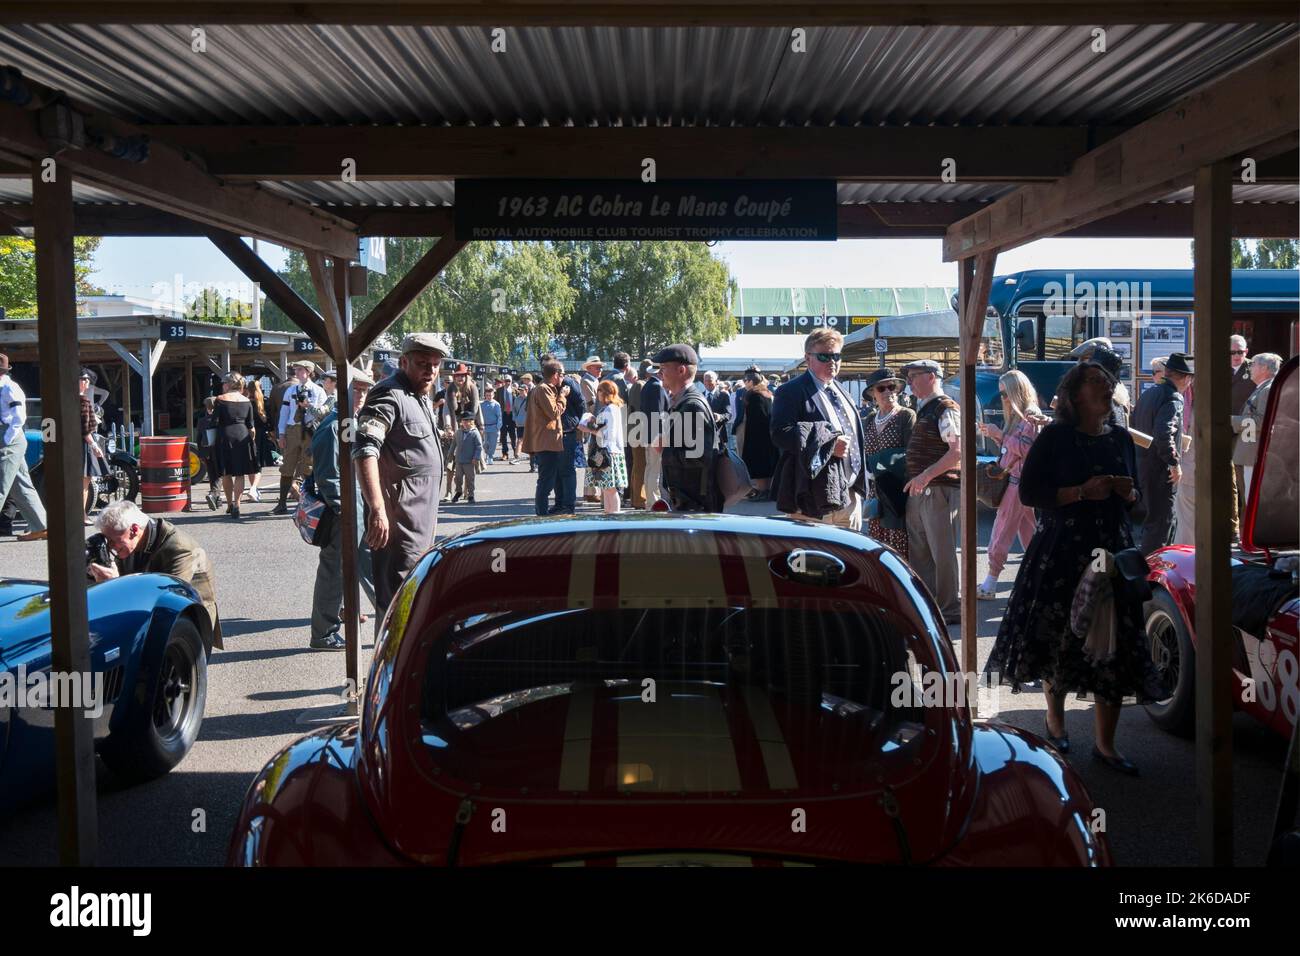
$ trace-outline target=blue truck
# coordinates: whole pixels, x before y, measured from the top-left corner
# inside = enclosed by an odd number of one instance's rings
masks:
[[[1047,408],[1064,373],[1075,363],[1068,353],[1085,339],[1104,335],[1128,344],[1128,364],[1137,363],[1138,389],[1151,372],[1143,360],[1143,329],[1162,317],[1171,317],[1169,347],[1157,351],[1192,351],[1190,321],[1185,325],[1185,339],[1179,339],[1176,317],[1193,313],[1193,270],[1116,269],[1112,270],[1031,270],[994,277],[990,289],[988,318],[997,320],[1001,367],[976,369],[976,418],[1002,426],[1002,414],[998,394],[998,377],[1016,367],[1034,383],[1043,409]],[[1232,270],[1232,331],[1246,337],[1250,352],[1275,352],[1286,358],[1295,352],[1296,322],[1300,315],[1300,270]],[[1221,355],[1202,357],[1203,367],[1228,369],[1228,343],[1224,341]],[[979,461],[996,460],[998,450],[992,441],[979,439]],[[945,390],[954,397],[960,395],[960,375],[945,381]]]

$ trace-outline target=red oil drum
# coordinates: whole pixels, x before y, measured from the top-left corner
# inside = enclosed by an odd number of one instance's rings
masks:
[[[187,437],[183,436],[140,437],[140,474],[141,508],[147,515],[179,512],[187,509],[190,501],[190,468]]]

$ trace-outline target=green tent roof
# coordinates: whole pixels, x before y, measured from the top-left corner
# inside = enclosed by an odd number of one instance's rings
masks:
[[[794,316],[847,315],[890,316],[948,309],[955,289],[948,287],[793,287],[765,288],[741,287],[735,310],[737,316]]]

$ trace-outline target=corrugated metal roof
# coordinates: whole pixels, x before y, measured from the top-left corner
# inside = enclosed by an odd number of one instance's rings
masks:
[[[191,24],[169,26],[20,25],[0,27],[0,61],[97,108],[143,123],[254,124],[708,124],[714,125],[997,124],[1127,124],[1142,118],[1225,70],[1254,58],[1299,35],[1297,25],[1190,24],[1107,27],[1107,52],[1093,53],[1091,27],[833,27],[809,29],[805,54],[792,52],[789,31],[779,28],[532,28],[507,30],[505,53],[492,53],[487,28],[339,26],[213,26],[206,28],[207,52],[191,52]]]

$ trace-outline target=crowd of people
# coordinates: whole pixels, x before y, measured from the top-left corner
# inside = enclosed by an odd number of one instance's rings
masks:
[[[612,515],[626,508],[717,513],[728,504],[724,474],[741,471],[751,499],[771,500],[782,514],[864,533],[901,554],[930,591],[945,622],[959,624],[958,527],[962,424],[959,406],[943,389],[940,364],[926,358],[868,374],[858,404],[840,379],[843,339],[835,329],[817,329],[803,342],[807,371],[782,384],[753,367],[730,384],[704,370],[693,347],[674,343],[641,360],[617,351],[610,366],[593,354],[571,373],[552,353],[541,356],[539,374],[501,375],[482,390],[463,364],[441,375],[451,349],[436,333],[407,335],[397,363],[350,374],[361,582],[381,616],[404,578],[435,540],[440,503],[478,502],[476,476],[497,462],[529,461],[537,516],[576,514],[580,468],[584,498]],[[986,574],[975,597],[992,600],[1016,538],[1023,556],[985,673],[1016,688],[1038,683],[1047,697],[1046,734],[1065,752],[1064,699],[1069,692],[1096,697],[1096,759],[1126,774],[1138,771],[1114,746],[1119,709],[1126,700],[1157,701],[1161,693],[1147,645],[1140,597],[1120,584],[1101,586],[1092,577],[1096,554],[1144,556],[1169,543],[1193,541],[1195,511],[1192,445],[1196,372],[1193,356],[1177,352],[1152,361],[1153,380],[1134,403],[1120,381],[1123,359],[1107,338],[1084,341],[1046,410],[1029,378],[1016,369],[999,377],[1000,423],[979,421],[979,434],[1001,450],[995,466],[982,475],[998,491]],[[260,382],[230,371],[199,422],[199,444],[210,475],[209,505],[219,507],[218,481],[231,519],[239,519],[243,494],[259,500],[259,474],[279,456],[279,499],[271,514],[287,514],[290,495],[323,501],[310,647],[333,651],[346,646],[342,634],[340,423],[333,370],[312,381],[313,363],[302,361],[267,400]],[[121,502],[102,513],[98,525],[112,541],[119,563],[90,569],[98,581],[167,560],[212,591],[212,573],[201,547],[170,525]],[[1250,481],[1268,390],[1283,361],[1272,352],[1248,356],[1245,339],[1232,336],[1234,527]],[[29,523],[23,541],[45,537],[45,515],[25,462],[23,395],[0,354],[0,500],[8,495]],[[86,488],[104,468],[88,369],[80,376]],[[1090,617],[1102,592],[1114,608],[1105,627]]]

